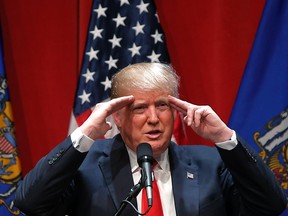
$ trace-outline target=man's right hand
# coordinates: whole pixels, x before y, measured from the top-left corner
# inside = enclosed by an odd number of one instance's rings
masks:
[[[112,127],[110,123],[106,121],[106,118],[113,113],[132,103],[134,101],[134,97],[132,96],[122,96],[124,97],[115,98],[107,102],[98,103],[91,114],[84,123],[80,126],[80,130],[81,130],[83,134],[94,140],[101,138],[105,135],[107,131],[111,129]]]

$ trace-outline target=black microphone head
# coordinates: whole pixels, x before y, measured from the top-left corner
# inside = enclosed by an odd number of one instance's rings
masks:
[[[150,162],[152,165],[154,161],[152,150],[152,149],[151,145],[147,143],[142,143],[137,146],[137,161],[140,167],[141,167],[143,162]]]

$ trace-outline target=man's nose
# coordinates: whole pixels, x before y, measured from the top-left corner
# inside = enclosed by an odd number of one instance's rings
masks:
[[[154,107],[150,107],[147,111],[148,123],[153,124],[155,124],[159,122],[159,119],[157,109]]]

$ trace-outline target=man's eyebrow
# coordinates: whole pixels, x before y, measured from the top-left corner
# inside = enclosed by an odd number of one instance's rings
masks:
[[[135,101],[132,103],[128,105],[128,107],[132,107],[132,108],[139,105],[143,105],[147,104],[147,102],[143,100],[144,101]]]
[[[156,104],[158,102],[167,102],[168,104],[168,97],[161,97],[155,100]]]

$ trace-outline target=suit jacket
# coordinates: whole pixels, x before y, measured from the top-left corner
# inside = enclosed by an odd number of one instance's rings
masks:
[[[133,185],[132,175],[127,150],[121,136],[117,135],[113,139],[97,141],[87,153],[80,153],[73,146],[69,137],[38,162],[35,168],[28,173],[19,186],[16,194],[15,205],[28,215],[51,215],[56,216],[60,215],[83,216],[113,216],[121,204],[122,200],[126,198]],[[240,143],[231,151],[204,146],[179,146],[171,142],[169,149],[169,156],[175,205],[178,216],[202,216],[249,215],[253,216],[278,215],[286,206],[285,196],[271,172],[254,151],[250,149],[243,141],[239,139]],[[132,216],[137,215],[130,205],[127,205],[121,215]],[[132,200],[133,205],[137,206],[136,200]]]

